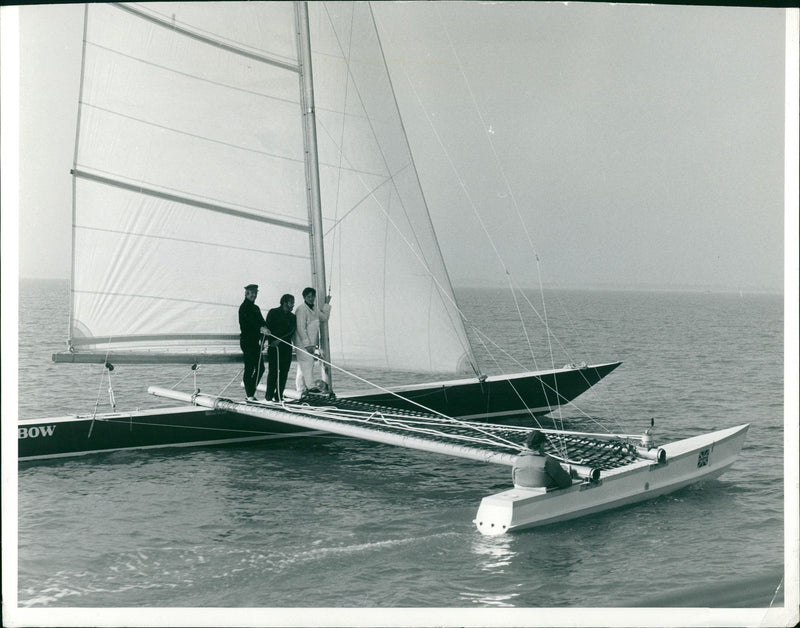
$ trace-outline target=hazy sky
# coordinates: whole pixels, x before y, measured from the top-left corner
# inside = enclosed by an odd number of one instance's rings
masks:
[[[642,286],[782,290],[784,255],[783,215],[785,22],[783,9],[548,3],[375,3],[374,9],[412,149],[453,283],[495,282],[505,263],[521,283],[535,283],[537,253],[546,284],[566,286]],[[20,8],[20,276],[25,277],[69,277],[71,238],[71,168],[78,96],[82,21],[82,5],[45,5]]]

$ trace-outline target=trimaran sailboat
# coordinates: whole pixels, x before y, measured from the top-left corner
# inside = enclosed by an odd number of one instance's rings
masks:
[[[241,362],[235,314],[243,286],[260,273],[263,302],[277,303],[279,295],[309,285],[334,297],[335,313],[322,329],[321,350],[329,380],[357,369],[463,373],[447,380],[360,392],[298,404],[253,404],[217,395],[152,388],[151,393],[185,402],[177,407],[19,421],[19,456],[22,461],[122,449],[226,443],[280,438],[319,430],[512,465],[530,428],[490,425],[500,418],[543,415],[578,396],[618,366],[619,362],[486,377],[477,364],[438,244],[407,142],[369,3],[310,3],[290,3],[217,3],[92,4],[86,6],[79,118],[73,169],[73,259],[69,350],[54,356],[56,362],[133,364]],[[564,489],[518,488],[484,500],[475,523],[487,535],[567,518],[657,495],[728,469],[741,448],[747,425],[654,448],[649,436],[552,433],[560,443],[552,453],[571,467],[576,483]],[[326,263],[336,279],[326,279]]]
[[[489,420],[516,415],[541,415],[575,398],[617,367],[619,362],[484,377],[470,345],[415,172],[368,4],[313,4],[315,84],[311,84],[311,53],[299,47],[293,3],[225,3],[92,4],[87,6],[77,139],[72,172],[74,192],[73,255],[69,349],[53,356],[58,363],[141,364],[186,364],[241,363],[236,312],[245,283],[259,282],[261,308],[276,305],[281,294],[313,285],[321,295],[331,291],[335,308],[329,332],[323,324],[323,351],[337,367],[372,375],[376,370],[427,373],[440,381],[414,382],[391,392],[374,388],[349,395],[340,384],[337,395],[408,408],[416,407],[406,399],[451,416]],[[245,421],[226,412],[206,412],[184,407],[26,421],[20,424],[20,457],[37,458],[127,448],[228,442],[285,436],[286,428]],[[326,283],[326,262],[334,280]]]

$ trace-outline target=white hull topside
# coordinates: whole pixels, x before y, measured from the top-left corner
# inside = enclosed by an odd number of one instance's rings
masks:
[[[603,472],[599,481],[574,484],[570,488],[553,490],[514,488],[482,499],[475,521],[478,530],[484,535],[498,535],[506,532],[550,524],[600,512],[653,498],[679,489],[696,482],[718,477],[734,463],[742,447],[749,425],[747,424],[662,445],[666,453],[666,461],[662,463],[644,460]]]

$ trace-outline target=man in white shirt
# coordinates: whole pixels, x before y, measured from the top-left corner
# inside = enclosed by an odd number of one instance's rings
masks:
[[[297,326],[294,341],[297,357],[296,389],[301,398],[315,387],[314,367],[316,362],[314,355],[319,348],[320,328],[320,321],[328,321],[330,314],[330,296],[326,297],[323,306],[315,307],[316,292],[314,288],[308,287],[302,291],[303,301],[297,308],[295,313]]]

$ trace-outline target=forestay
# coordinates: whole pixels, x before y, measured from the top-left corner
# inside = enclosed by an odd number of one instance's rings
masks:
[[[62,359],[154,361],[214,361],[239,358],[237,312],[245,283],[259,282],[261,309],[275,306],[284,291],[296,294],[311,283],[309,217],[294,7],[291,3],[201,3],[93,4],[87,5],[81,97],[74,164],[73,267],[70,354]],[[333,362],[345,368],[366,367],[452,373],[474,362],[414,167],[368,3],[309,4],[326,261],[333,303],[330,331]]]

